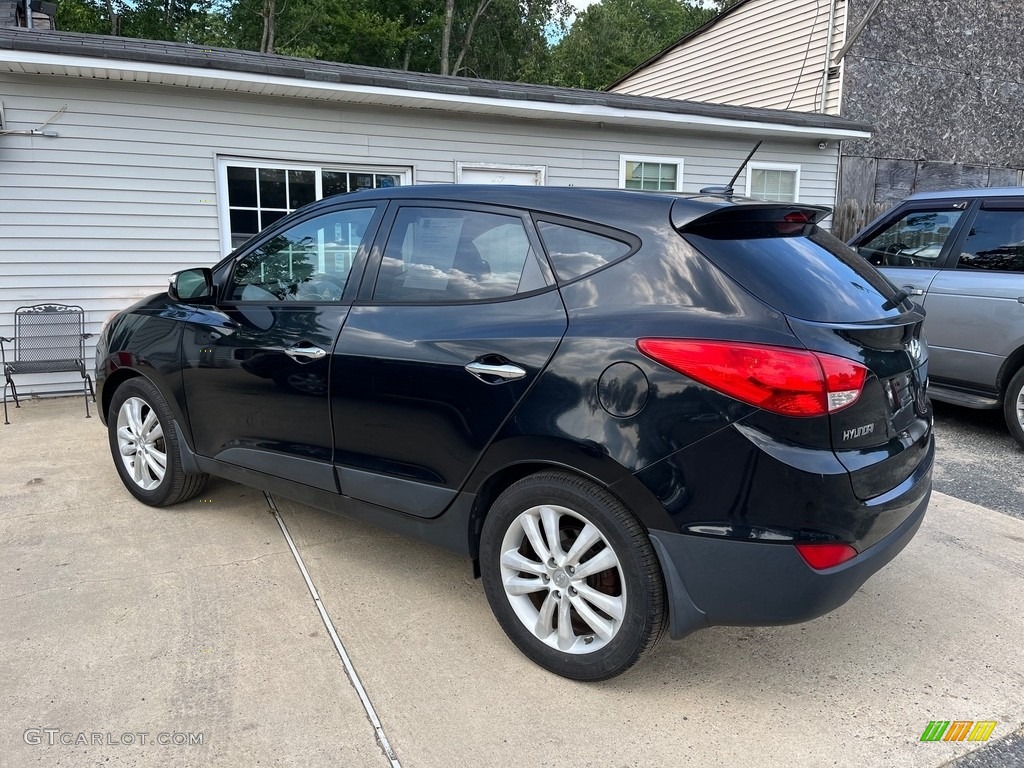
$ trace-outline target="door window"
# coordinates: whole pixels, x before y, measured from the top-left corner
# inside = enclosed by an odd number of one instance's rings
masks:
[[[1024,273],[1024,210],[991,210],[981,209],[977,216],[965,242],[957,264],[958,269],[987,270]]]
[[[373,297],[376,301],[397,302],[442,302],[498,299],[543,288],[546,283],[522,220],[518,217],[477,211],[436,208],[405,207],[399,210],[385,250]]]
[[[889,266],[935,268],[943,248],[964,210],[951,208],[938,209],[916,209],[907,213],[858,246],[859,254],[876,266]]]
[[[278,233],[244,256],[236,263],[230,293],[231,300],[264,302],[291,301],[341,301],[355,257],[375,208],[360,208],[331,212],[303,222]]]

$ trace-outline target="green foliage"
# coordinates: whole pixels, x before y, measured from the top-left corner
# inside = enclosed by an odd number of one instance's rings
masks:
[[[57,5],[56,22],[57,29],[99,34],[103,34],[111,32],[106,9],[102,4],[88,0],[61,0]]]
[[[442,72],[441,54],[445,23],[445,0],[184,0],[61,0],[58,6],[58,27],[66,30],[222,46],[379,67],[428,72]],[[569,28],[572,9],[567,0],[454,0],[447,68],[455,75],[502,80],[540,82],[583,88],[601,88],[714,14],[697,0],[605,0],[581,13]]]
[[[709,20],[715,12],[689,0],[604,0],[580,13],[568,33],[553,47],[547,79],[552,84],[570,87],[593,89],[603,88],[682,36]]]

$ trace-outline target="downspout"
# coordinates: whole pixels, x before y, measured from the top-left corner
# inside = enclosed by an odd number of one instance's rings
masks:
[[[831,65],[831,55],[832,41],[834,34],[834,26],[836,6],[838,0],[830,0],[829,17],[826,29],[825,51],[823,67],[822,82],[822,87],[819,110],[820,114],[825,114],[828,94],[829,80],[829,72]]]
[[[32,15],[31,0],[24,0],[25,14],[25,25],[27,29],[33,29],[33,20]]]

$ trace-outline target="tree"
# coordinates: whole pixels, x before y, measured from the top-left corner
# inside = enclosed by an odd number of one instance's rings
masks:
[[[714,10],[705,8],[695,0],[604,0],[580,13],[567,34],[554,46],[546,79],[553,85],[592,89],[603,88],[683,35],[699,26],[714,16]]]

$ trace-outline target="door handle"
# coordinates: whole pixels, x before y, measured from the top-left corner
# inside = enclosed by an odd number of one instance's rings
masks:
[[[494,384],[523,378],[526,374],[526,370],[514,364],[509,363],[503,364],[489,364],[478,361],[474,361],[465,366],[465,370],[486,383]]]
[[[315,346],[294,346],[283,349],[284,353],[301,363],[317,360],[321,359],[327,355],[327,351]],[[307,358],[305,361],[298,358]]]
[[[923,296],[926,292],[922,289],[911,286],[908,286],[909,290],[908,292],[910,296]]]

